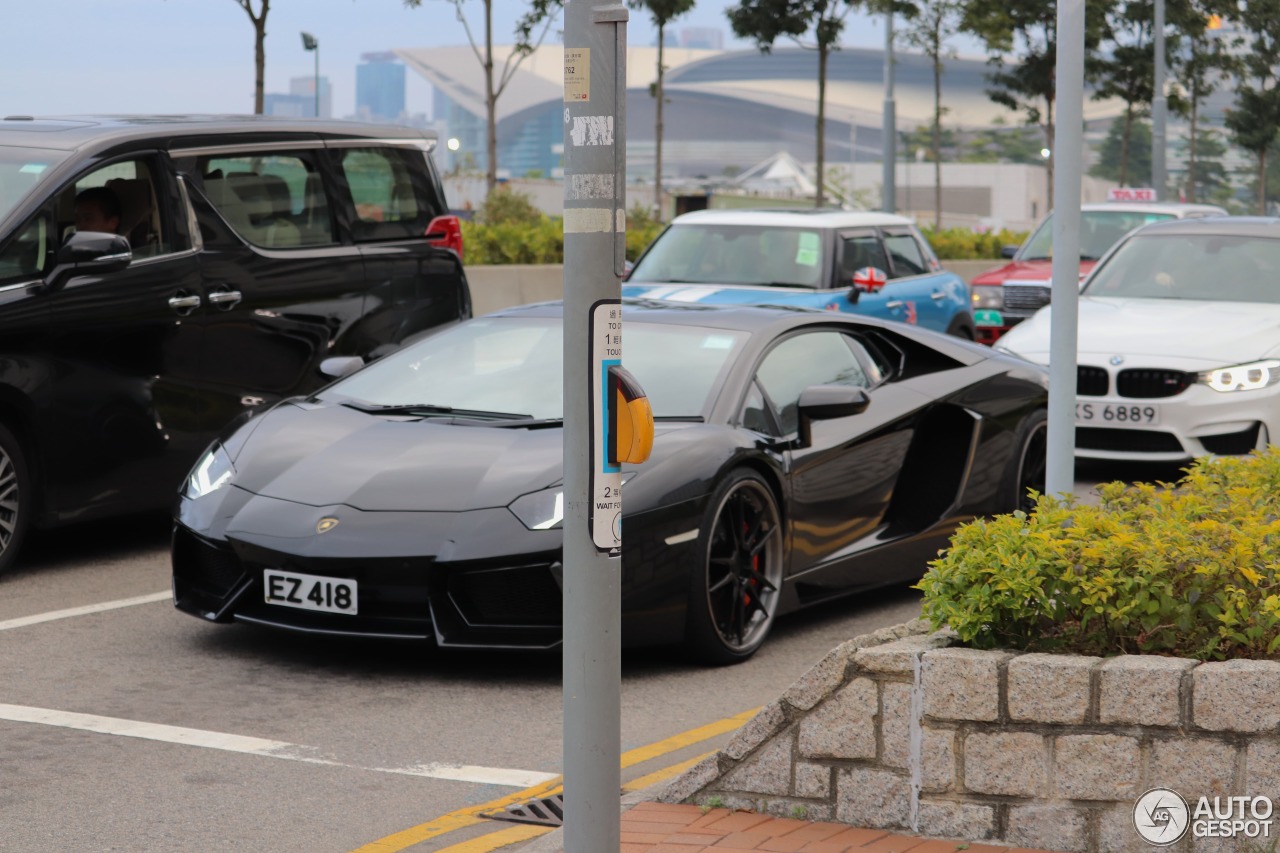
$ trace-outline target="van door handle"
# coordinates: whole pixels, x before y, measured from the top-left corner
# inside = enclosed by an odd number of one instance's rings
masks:
[[[895,310],[903,307],[905,303],[901,300],[893,300],[885,303],[885,308],[891,310]]]
[[[947,294],[943,291],[934,291],[931,296],[931,299],[935,301],[940,301],[947,298]]]
[[[228,290],[221,290],[212,292],[208,296],[209,302],[214,305],[225,310],[229,309],[240,302],[242,298],[241,292]]]
[[[187,295],[184,293],[180,295],[172,297],[168,300],[168,305],[177,313],[184,316],[189,314],[201,305],[201,297],[198,295]]]

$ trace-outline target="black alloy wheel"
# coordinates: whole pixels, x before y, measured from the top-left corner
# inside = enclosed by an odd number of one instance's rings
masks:
[[[688,639],[691,652],[700,660],[714,664],[729,664],[746,660],[764,643],[776,616],[782,582],[784,549],[780,512],[771,488],[760,475],[747,469],[733,472],[716,491],[701,531],[702,559],[691,589]]]
[[[1035,507],[1035,501],[1030,494],[1031,490],[1043,495],[1046,487],[1047,465],[1047,414],[1041,409],[1027,417],[1019,431],[1014,460],[1015,466],[1012,479],[1014,491],[1012,497],[1014,509],[1030,513]]]
[[[30,523],[30,505],[32,492],[24,458],[17,440],[7,428],[0,426],[0,574],[12,566]]]

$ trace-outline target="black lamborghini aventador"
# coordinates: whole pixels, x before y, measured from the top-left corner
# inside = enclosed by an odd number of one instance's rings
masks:
[[[777,616],[833,597],[918,577],[961,521],[1019,508],[1030,488],[1044,488],[1047,382],[1040,367],[951,337],[851,315],[793,309],[626,302],[623,361],[648,394],[658,430],[650,460],[624,469],[623,640],[626,645],[683,643],[695,657],[715,664],[743,660],[761,646]],[[562,391],[561,306],[552,303],[515,308],[460,324],[385,356],[310,396],[285,400],[229,428],[192,470],[179,499],[172,549],[176,607],[211,622],[241,621],[306,632],[430,640],[444,647],[550,648],[561,641]]]

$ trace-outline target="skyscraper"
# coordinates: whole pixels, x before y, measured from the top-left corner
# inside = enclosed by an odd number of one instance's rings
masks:
[[[365,53],[361,58],[365,61],[356,68],[356,112],[358,117],[365,120],[384,121],[397,121],[405,111],[406,102],[405,89],[406,74],[405,68],[392,53]]]

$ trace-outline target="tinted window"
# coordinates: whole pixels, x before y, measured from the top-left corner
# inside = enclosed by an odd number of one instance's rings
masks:
[[[909,234],[889,234],[884,239],[884,243],[893,263],[895,277],[902,277],[923,274],[929,271],[928,267],[919,245],[913,236]]]
[[[228,223],[239,235],[253,244],[267,248],[282,249],[327,245],[335,242],[333,224],[324,184],[311,152],[271,153],[204,158],[200,164],[204,191],[209,200]]]
[[[43,276],[51,262],[55,241],[53,227],[45,213],[41,212],[14,233],[12,237],[0,248],[0,285],[4,285],[33,280]]]
[[[890,268],[884,248],[878,236],[871,234],[847,237],[842,241],[841,264],[841,282],[849,285],[855,272],[865,267],[873,267],[888,273]]]
[[[629,282],[672,282],[817,287],[822,286],[824,250],[821,232],[813,229],[712,224],[676,224],[665,230],[646,253],[628,278]]]
[[[428,188],[429,177],[424,152],[415,148],[348,148],[341,151],[341,167],[350,189],[357,219],[355,230],[357,240],[366,241],[417,238],[424,234],[431,219],[442,211],[434,210]]]
[[[162,194],[159,176],[147,160],[128,160],[111,164],[81,177],[58,194],[57,205],[60,234],[63,242],[76,230],[111,230],[128,238],[135,258],[153,257],[173,251],[174,228],[160,205]]]
[[[798,430],[797,402],[805,388],[816,385],[845,385],[867,388],[870,384],[862,364],[855,355],[853,347],[859,346],[844,335],[834,332],[813,332],[799,335],[785,340],[768,353],[758,369],[757,378],[777,410],[782,433],[787,434]]]
[[[1105,265],[1096,270],[1084,292],[1091,296],[1144,297],[1149,298],[1280,303],[1280,240],[1251,236],[1183,235],[1138,235],[1123,244]]]

